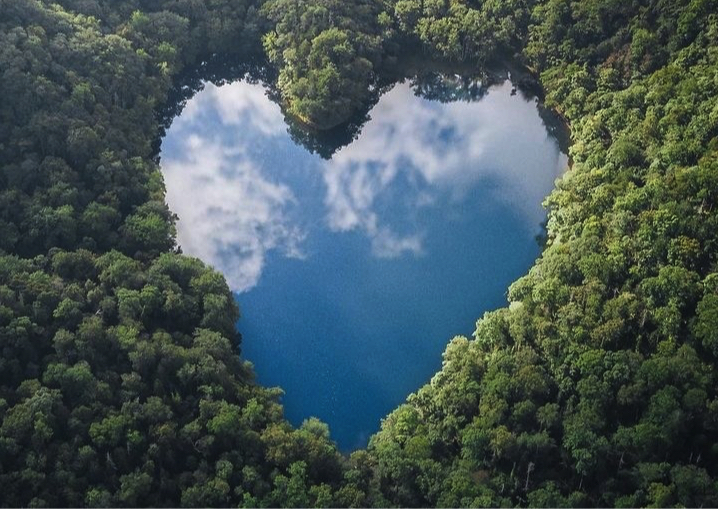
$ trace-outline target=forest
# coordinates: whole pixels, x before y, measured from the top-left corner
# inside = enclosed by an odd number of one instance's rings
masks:
[[[251,507],[472,506],[718,506],[718,2],[712,0],[125,0],[0,0],[0,506],[234,506]],[[283,418],[281,391],[257,385],[251,364],[243,361],[236,327],[240,312],[223,276],[176,247],[175,216],[167,207],[156,147],[169,121],[205,80],[220,83],[244,76],[266,83],[305,146],[340,125],[360,127],[371,105],[397,78],[396,69],[414,55],[478,68],[509,57],[523,64],[541,84],[546,106],[560,113],[571,127],[571,167],[545,202],[549,212],[545,250],[530,271],[508,288],[506,307],[481,316],[472,337],[455,337],[445,348],[442,370],[385,419],[366,449],[342,456],[324,423],[312,418],[296,429]]]

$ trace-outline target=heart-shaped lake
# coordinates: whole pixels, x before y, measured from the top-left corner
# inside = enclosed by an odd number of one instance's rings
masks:
[[[220,87],[209,85],[194,97],[170,128],[162,144],[162,165],[170,208],[179,215],[178,239],[185,253],[199,257],[224,273],[239,302],[243,317],[237,325],[243,336],[243,355],[255,364],[260,383],[283,387],[286,416],[296,424],[313,415],[329,423],[333,437],[344,451],[365,446],[369,436],[379,428],[380,419],[429,379],[440,368],[442,351],[452,335],[472,333],[476,319],[486,311],[504,305],[507,285],[527,271],[541,250],[536,240],[546,213],[540,205],[568,161],[539,114],[539,104],[516,93],[508,81],[475,95],[467,89],[467,80],[443,76],[432,85],[398,84],[379,100],[357,140],[326,161],[292,142],[279,107],[268,99],[262,86],[240,82]]]

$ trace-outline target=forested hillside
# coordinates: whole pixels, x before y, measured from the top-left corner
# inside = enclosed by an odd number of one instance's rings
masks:
[[[540,70],[548,104],[567,116],[573,131],[572,168],[549,198],[548,246],[531,271],[508,289],[509,306],[481,318],[472,339],[456,338],[446,349],[443,370],[388,418],[369,446],[382,492],[392,504],[433,506],[508,505],[557,506],[710,506],[718,504],[718,410],[716,366],[718,339],[718,218],[716,208],[718,193],[718,26],[715,2],[569,2],[557,0],[534,7],[525,50],[526,62]]]
[[[295,431],[283,420],[277,393],[254,385],[252,369],[238,359],[237,307],[223,277],[196,260],[174,253],[174,217],[164,204],[164,188],[151,146],[159,132],[154,110],[164,102],[176,71],[223,47],[234,53],[249,52],[258,36],[252,30],[252,12],[236,2],[197,2],[144,5],[128,2],[80,2],[63,5],[26,0],[2,3],[0,18],[0,88],[3,100],[0,118],[2,169],[0,176],[0,419],[0,504],[12,506],[276,505],[326,502],[342,479],[342,459],[328,440],[326,426],[313,420]]]
[[[718,210],[718,6],[715,0],[361,1],[287,0],[3,0],[0,9],[0,506],[77,506],[383,506],[579,505],[584,506],[718,506]],[[531,271],[508,289],[509,305],[478,320],[473,339],[456,338],[447,346],[442,371],[387,418],[367,449],[346,458],[338,453],[324,424],[312,419],[296,430],[284,420],[278,392],[256,385],[251,366],[239,360],[238,309],[222,275],[177,250],[173,214],[167,207],[155,149],[168,115],[179,110],[201,78],[222,81],[248,72],[265,80],[288,115],[309,128],[296,136],[309,146],[317,131],[361,119],[407,56],[419,52],[444,62],[479,66],[514,55],[540,77],[548,106],[563,114],[572,128],[572,167],[549,198],[548,246]],[[209,70],[218,59],[235,63],[222,70]]]

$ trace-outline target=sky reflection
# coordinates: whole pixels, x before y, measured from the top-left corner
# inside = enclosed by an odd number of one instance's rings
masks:
[[[481,101],[440,103],[415,96],[408,84],[399,84],[381,98],[358,139],[326,161],[291,142],[280,108],[266,98],[261,86],[241,82],[219,87],[210,84],[191,100],[169,131],[162,145],[162,165],[170,208],[179,215],[178,238],[184,252],[198,257],[222,271],[238,297],[244,315],[239,327],[245,338],[243,352],[256,365],[260,382],[284,387],[287,416],[296,423],[313,414],[330,423],[333,435],[345,450],[365,445],[366,437],[378,428],[379,419],[421,385],[440,365],[440,354],[451,335],[471,333],[474,320],[486,310],[503,305],[506,286],[526,271],[539,252],[534,239],[546,214],[540,204],[567,163],[539,116],[536,103],[511,94],[510,83],[491,88]]]
[[[219,87],[210,84],[188,104],[163,143],[163,168],[170,206],[179,215],[178,238],[184,252],[198,257],[223,271],[234,291],[244,292],[258,284],[269,250],[277,250],[289,257],[303,258],[302,241],[307,235],[301,218],[290,210],[306,205],[297,201],[295,191],[280,179],[282,167],[303,165],[322,178],[325,212],[321,220],[332,232],[361,231],[369,238],[374,256],[392,258],[404,255],[422,256],[425,231],[416,220],[418,210],[460,205],[473,187],[480,185],[516,210],[536,232],[545,214],[540,204],[566,163],[538,116],[534,105],[510,94],[510,83],[494,87],[483,101],[472,103],[438,103],[415,97],[408,84],[400,84],[384,96],[371,113],[372,119],[364,128],[358,140],[338,152],[330,161],[321,160],[290,144],[280,107],[266,98],[262,85],[239,82]],[[270,145],[286,145],[290,152],[279,168],[268,164],[267,152],[279,149]]]

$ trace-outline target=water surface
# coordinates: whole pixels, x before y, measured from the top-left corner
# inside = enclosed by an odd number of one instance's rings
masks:
[[[162,145],[162,165],[170,208],[179,215],[178,238],[184,252],[201,258],[225,274],[243,312],[238,327],[243,336],[243,355],[254,363],[261,384],[283,387],[286,416],[295,424],[312,415],[329,423],[333,437],[344,451],[363,447],[384,416],[440,369],[441,353],[451,336],[471,333],[482,312],[504,305],[507,285],[526,272],[540,252],[536,239],[545,216],[541,203],[567,162],[540,117],[537,103],[513,92],[509,82],[490,88],[486,94],[467,94],[463,80],[443,78],[439,95],[423,87],[398,84],[379,100],[357,140],[326,161],[292,142],[279,107],[267,98],[262,86],[240,82],[220,87],[209,85],[194,97],[172,125]]]

